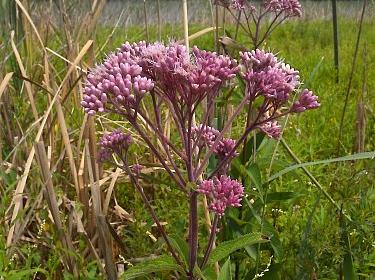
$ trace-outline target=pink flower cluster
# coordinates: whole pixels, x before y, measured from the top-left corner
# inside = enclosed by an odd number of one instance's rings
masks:
[[[262,95],[267,98],[273,103],[282,103],[288,100],[290,93],[300,84],[299,79],[299,72],[295,70],[288,65],[278,61],[276,57],[272,53],[268,53],[258,49],[255,51],[240,53],[243,64],[247,70],[244,74],[244,78],[247,84],[251,99],[255,99],[257,96]]]
[[[220,133],[219,131],[209,126],[203,125],[192,127],[193,139],[198,142],[198,147],[202,147],[205,146],[210,149],[213,147],[216,140]],[[228,157],[230,153],[235,146],[236,145],[236,141],[232,139],[223,137],[215,146],[213,149],[214,154],[216,154],[219,159],[222,159]],[[235,152],[229,157],[233,158],[239,154]]]
[[[284,12],[288,17],[301,16],[302,14],[300,1],[296,0],[264,0],[263,3],[267,11],[271,12],[280,13]],[[213,3],[223,6],[227,8],[231,8],[237,10],[242,10],[248,7],[251,11],[255,11],[255,7],[249,4],[249,1],[245,0],[217,0]]]
[[[259,125],[259,127],[268,137],[277,139],[280,138],[281,134],[281,127],[278,123],[277,121],[269,121]]]
[[[238,70],[235,61],[226,56],[200,50],[194,46],[191,60],[185,46],[174,43],[167,45],[160,43],[147,44],[143,41],[137,44],[124,43],[115,53],[110,55],[102,64],[96,67],[88,74],[83,99],[81,103],[87,113],[91,115],[107,110],[106,105],[112,104],[115,111],[135,109],[146,92],[152,90],[156,84],[162,90],[157,92],[164,98],[170,100],[172,104],[184,106],[192,106],[209,94],[216,94],[222,83],[234,77]]]
[[[120,131],[116,130],[112,132],[107,134],[103,135],[99,142],[99,153],[98,155],[99,161],[103,162],[103,161],[107,160],[111,157],[113,153],[122,154],[122,153],[127,151],[130,145],[133,141],[131,136],[129,134],[125,134]]]
[[[142,75],[142,67],[140,67],[132,57],[130,52],[123,52],[119,51],[114,54],[109,55],[102,64],[98,66],[88,74],[82,102],[81,103],[86,113],[93,115],[97,112],[104,112],[108,103],[113,104],[115,111],[121,106],[132,108],[136,107],[139,102],[146,92],[151,90],[154,86],[154,84],[152,80]]]
[[[296,0],[267,0],[263,2],[266,9],[272,12],[279,13],[283,12],[290,17],[299,16],[303,15],[302,14],[300,1]]]
[[[249,52],[241,53],[242,64],[245,69],[243,76],[246,83],[248,93],[252,102],[259,97],[264,97],[263,103],[259,108],[259,115],[258,117],[261,122],[258,127],[271,138],[279,138],[281,134],[281,127],[275,119],[282,114],[282,110],[290,98],[292,93],[296,92],[301,83],[300,82],[299,72],[288,65],[279,60],[271,53],[259,49]],[[320,105],[317,101],[318,97],[314,95],[310,90],[304,89],[300,95],[298,101],[291,105],[288,111],[284,110],[284,114],[288,112],[293,113],[297,113],[316,108]]]
[[[240,207],[242,198],[244,195],[244,189],[241,183],[236,180],[233,180],[229,177],[223,175],[219,177],[214,177],[210,180],[204,180],[198,187],[197,191],[209,197],[211,201],[209,209],[214,212],[220,216],[223,216],[225,211],[227,207]]]
[[[304,89],[299,97],[299,100],[294,103],[291,108],[291,111],[294,112],[298,113],[303,112],[306,110],[318,108],[320,105],[317,100],[318,100],[318,97],[313,94],[312,91],[307,90],[309,89]]]

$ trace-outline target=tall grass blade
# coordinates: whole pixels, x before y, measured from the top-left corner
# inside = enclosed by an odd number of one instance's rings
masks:
[[[359,45],[361,37],[364,18],[364,15],[366,10],[367,4],[367,0],[364,0],[363,3],[361,15],[359,23],[359,27],[357,35],[357,37],[353,59],[351,67],[351,70],[348,82],[343,109],[342,112],[340,122],[338,139],[337,146],[337,151],[336,153],[337,157],[340,153],[340,150],[342,145],[341,140],[344,128],[344,121],[346,112],[352,84],[353,79],[356,66],[357,57],[358,55]]]

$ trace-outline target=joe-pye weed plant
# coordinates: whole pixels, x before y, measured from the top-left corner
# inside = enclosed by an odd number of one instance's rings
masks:
[[[227,56],[194,48],[190,54],[184,45],[140,42],[135,44],[125,43],[88,74],[82,104],[87,114],[109,113],[123,118],[146,145],[150,151],[160,163],[174,185],[184,194],[189,203],[188,256],[184,255],[173,243],[161,223],[142,187],[142,166],[129,157],[133,138],[119,129],[104,135],[100,141],[99,161],[108,161],[121,168],[128,174],[135,188],[138,192],[164,240],[171,255],[177,265],[175,269],[181,276],[196,279],[201,277],[201,272],[239,248],[256,243],[268,241],[266,236],[244,236],[240,244],[234,243],[234,247],[216,248],[217,253],[212,252],[212,246],[216,235],[220,229],[219,222],[228,207],[239,207],[246,192],[242,182],[232,179],[228,173],[231,161],[238,156],[237,149],[251,132],[258,129],[274,139],[280,136],[281,130],[278,120],[291,113],[298,113],[319,107],[316,96],[310,91],[300,87],[300,78],[297,71],[281,61],[273,54],[258,49],[253,51],[241,53],[239,63]],[[224,84],[237,77],[245,86],[242,99],[220,131],[209,126],[209,117],[215,105],[216,98]],[[209,209],[214,217],[206,248],[199,252],[198,227],[198,195],[205,195],[209,201]],[[247,126],[241,136],[236,139],[228,138],[227,133],[232,124],[245,109],[250,107],[256,116]],[[162,111],[166,108],[170,111],[174,132],[179,140],[171,142],[164,132],[165,115]],[[206,167],[211,157],[216,157],[217,166],[207,174]],[[145,127],[153,132],[160,145],[156,145],[149,137]]]

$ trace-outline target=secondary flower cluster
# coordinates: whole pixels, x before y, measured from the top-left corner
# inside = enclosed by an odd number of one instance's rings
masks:
[[[240,203],[244,194],[244,189],[241,183],[236,180],[233,180],[229,177],[223,175],[219,177],[214,177],[210,180],[204,180],[199,186],[197,191],[210,197],[212,201],[209,206],[209,209],[214,212],[220,216],[224,215],[224,213],[227,207],[239,207],[242,205]]]
[[[212,149],[214,153],[219,159],[223,159],[229,156],[233,158],[239,154],[235,152],[230,155],[230,153],[235,146],[236,142],[235,140],[228,138],[224,138],[224,137],[215,144],[216,141],[221,132],[209,126],[203,125],[193,127],[192,130],[194,140],[197,141],[199,147],[201,148],[205,146],[209,149]]]
[[[242,64],[245,70],[242,75],[246,85],[246,90],[250,97],[250,101],[252,102],[259,97],[263,97],[263,103],[258,109],[258,119],[261,121],[258,127],[270,137],[277,138],[281,136],[281,128],[275,119],[288,113],[298,113],[310,109],[318,108],[320,105],[317,101],[318,97],[310,91],[306,89],[300,94],[299,99],[286,110],[284,108],[291,97],[298,89],[301,84],[300,81],[299,72],[281,61],[280,62],[274,54],[257,49],[250,52],[241,53]]]
[[[129,147],[132,143],[133,141],[131,135],[122,133],[121,131],[117,130],[110,133],[106,134],[103,135],[99,142],[99,152],[98,157],[101,162],[109,159],[114,153],[117,154],[122,154],[127,151]]]
[[[280,13],[284,12],[288,17],[301,16],[302,14],[300,1],[296,0],[264,0],[263,5],[267,11],[276,13]],[[223,6],[227,8],[231,8],[237,10],[243,10],[248,9],[252,12],[255,12],[256,10],[255,6],[251,5],[248,0],[215,0],[215,4]]]

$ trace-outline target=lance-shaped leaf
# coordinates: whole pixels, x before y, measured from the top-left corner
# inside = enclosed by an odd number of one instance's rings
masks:
[[[151,273],[167,271],[178,271],[183,272],[182,268],[178,265],[176,264],[174,260],[171,256],[164,255],[152,260],[146,261],[130,268],[122,275],[120,279],[125,280],[135,279],[139,277],[143,277]]]
[[[227,257],[232,253],[237,250],[254,244],[269,242],[268,238],[263,236],[259,233],[249,233],[232,240],[224,242],[218,245],[212,252],[209,261],[210,264],[217,262]]]

